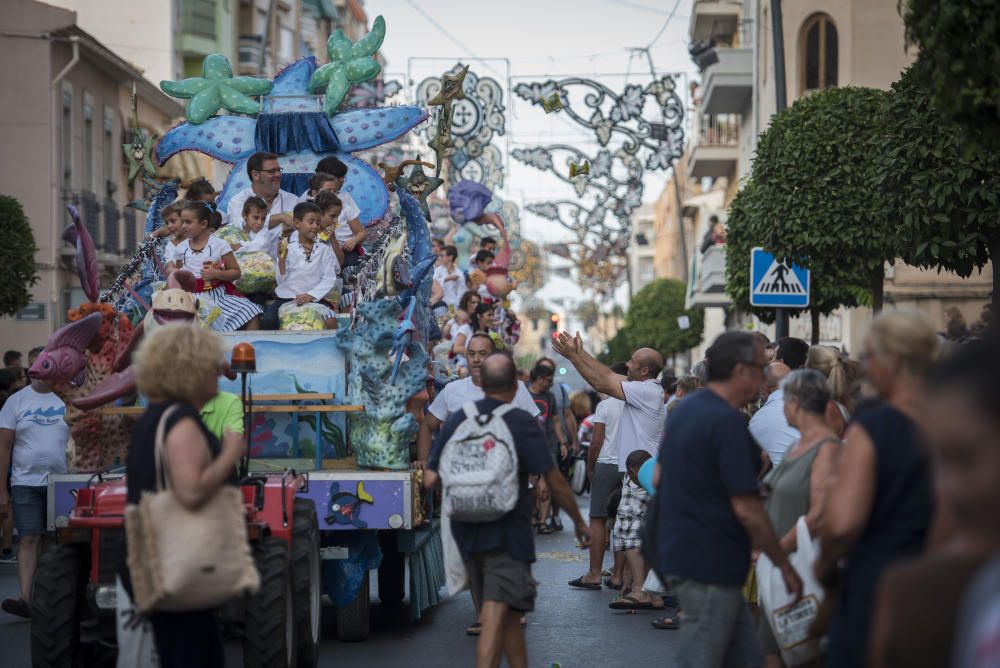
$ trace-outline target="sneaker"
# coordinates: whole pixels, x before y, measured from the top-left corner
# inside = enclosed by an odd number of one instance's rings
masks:
[[[31,615],[30,607],[27,602],[20,598],[6,598],[0,605],[0,609],[9,614],[28,619],[30,619]]]
[[[0,553],[0,564],[12,564],[17,563],[17,559],[15,553],[12,551],[7,551]]]

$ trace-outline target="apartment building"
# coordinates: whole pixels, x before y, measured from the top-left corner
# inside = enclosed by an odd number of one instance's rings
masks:
[[[685,236],[688,269],[689,305],[707,307],[705,339],[710,341],[718,327],[757,327],[769,333],[774,331],[745,314],[734,313],[724,290],[725,245],[697,246],[709,231],[712,215],[725,222],[725,212],[750,169],[757,138],[776,111],[775,60],[770,0],[694,0],[688,26],[694,60],[700,71],[700,81],[694,89],[689,141],[684,159],[678,166],[677,180],[683,195],[677,203],[674,181],[667,181],[657,206],[657,226],[672,232],[675,243],[664,242],[657,249],[657,275],[677,275],[679,219],[690,220],[693,231]],[[895,0],[843,0],[834,4],[823,0],[785,0],[781,1],[787,100],[790,105],[799,97],[832,86],[854,85],[888,89],[915,57],[904,49],[904,27]],[[923,271],[898,262],[886,269],[885,306],[918,308],[943,329],[943,309],[957,305],[970,321],[975,319],[989,294],[993,273],[988,269],[965,280],[947,272]],[[871,314],[869,309],[844,309],[820,320],[820,341],[858,351]],[[790,334],[810,339],[812,329],[808,318],[792,318]]]
[[[142,196],[138,186],[129,188],[121,145],[130,140],[133,128],[130,100],[134,85],[138,100],[139,130],[161,136],[183,112],[183,106],[160,91],[135,68],[79,26],[74,12],[32,0],[11,0],[6,5],[4,31],[0,36],[0,49],[6,54],[0,63],[0,87],[13,93],[0,98],[0,144],[5,148],[5,158],[0,164],[0,193],[19,199],[33,227],[40,280],[32,289],[32,304],[14,317],[0,318],[0,335],[6,349],[26,350],[44,343],[54,330],[66,323],[66,310],[84,301],[73,266],[74,249],[61,240],[61,233],[69,221],[64,205],[75,204],[96,245],[104,285],[108,283],[139,244],[145,215],[124,205]]]

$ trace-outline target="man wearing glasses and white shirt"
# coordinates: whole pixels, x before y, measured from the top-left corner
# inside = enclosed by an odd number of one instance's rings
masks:
[[[251,183],[251,187],[239,192],[230,199],[227,208],[227,219],[230,224],[243,228],[243,206],[248,197],[260,197],[268,207],[265,216],[265,227],[267,227],[272,214],[291,213],[299,200],[298,196],[280,189],[282,173],[276,153],[259,152],[252,155],[247,161],[247,172]]]

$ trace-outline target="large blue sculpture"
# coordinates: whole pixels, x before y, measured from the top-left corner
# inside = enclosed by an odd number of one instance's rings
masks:
[[[354,157],[351,153],[370,149],[396,139],[427,119],[427,111],[414,106],[353,110],[330,117],[319,109],[315,97],[309,94],[309,82],[317,67],[316,58],[310,57],[300,60],[286,68],[275,77],[269,96],[263,99],[262,111],[257,117],[235,116],[214,116],[199,124],[184,122],[169,130],[156,147],[156,160],[161,166],[176,153],[193,150],[234,165],[217,201],[220,208],[224,209],[233,195],[250,186],[245,163],[254,152],[266,151],[278,154],[283,173],[282,188],[297,194],[306,190],[308,181],[320,159],[333,155],[347,164],[349,171],[342,190],[350,193],[360,207],[362,224],[381,219],[388,205],[388,192],[379,174],[365,162]]]

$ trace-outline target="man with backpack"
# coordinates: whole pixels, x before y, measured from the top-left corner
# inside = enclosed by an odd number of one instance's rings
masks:
[[[574,521],[576,534],[584,546],[589,544],[590,532],[563,477],[555,467],[544,434],[531,414],[511,405],[518,388],[515,365],[510,357],[499,352],[486,358],[481,367],[481,386],[485,396],[449,416],[433,445],[424,476],[424,487],[432,487],[440,475],[443,485],[443,510],[451,519],[452,534],[464,561],[469,586],[480,612],[482,628],[477,648],[477,666],[484,668],[498,666],[503,653],[512,668],[527,667],[527,654],[520,617],[535,606],[536,586],[530,570],[535,558],[531,521],[533,501],[528,485],[529,476],[543,476],[551,494]]]

